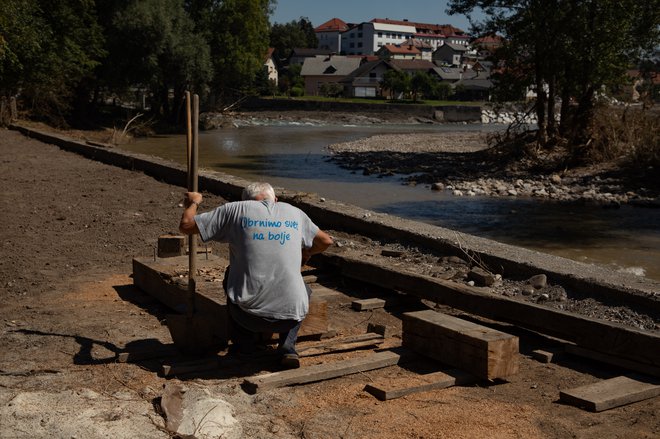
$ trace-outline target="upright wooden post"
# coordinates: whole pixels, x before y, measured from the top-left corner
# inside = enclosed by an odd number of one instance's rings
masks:
[[[18,119],[18,114],[17,109],[16,98],[11,96],[10,101],[10,121],[13,121]]]
[[[8,108],[7,101],[6,97],[3,96],[0,100],[0,125],[5,126],[3,125],[7,125],[8,118],[6,112],[8,112]]]

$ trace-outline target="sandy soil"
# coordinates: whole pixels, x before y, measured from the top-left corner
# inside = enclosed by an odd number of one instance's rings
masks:
[[[155,407],[165,380],[157,374],[158,366],[115,363],[114,353],[133,341],[153,339],[169,344],[169,333],[161,322],[167,310],[132,286],[131,259],[135,256],[151,256],[159,234],[176,231],[183,189],[158,182],[142,174],[99,164],[9,131],[0,131],[2,199],[3,218],[0,295],[0,437],[128,437],[161,438],[171,437]],[[416,375],[421,367],[438,367],[432,364],[388,368],[315,384],[274,390],[251,397],[240,390],[241,372],[184,377],[186,385],[209,388],[229,401],[248,438],[651,438],[660,435],[660,397],[597,414],[558,403],[558,391],[625,373],[569,356],[555,363],[542,364],[530,359],[531,349],[552,349],[553,342],[521,332],[521,372],[506,382],[487,383],[423,393],[381,403],[362,390],[366,383]],[[342,304],[329,308],[335,326],[343,325],[344,333],[363,333],[369,320],[387,322],[396,329],[398,313],[380,310],[364,314],[355,313]],[[352,353],[328,357],[303,359],[303,365],[360,354]],[[205,207],[223,202],[221,198],[206,194]],[[219,246],[212,251],[226,256],[226,248]]]

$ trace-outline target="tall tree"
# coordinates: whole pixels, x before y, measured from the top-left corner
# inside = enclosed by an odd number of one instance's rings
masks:
[[[276,55],[280,58],[287,58],[291,53],[294,48],[315,48],[319,45],[314,28],[308,18],[301,16],[299,20],[293,20],[288,23],[283,24],[275,23],[272,27],[270,34],[270,47],[274,47]]]
[[[587,143],[596,95],[606,86],[623,82],[626,67],[632,64],[641,50],[652,47],[658,42],[660,0],[642,2],[627,0],[450,0],[448,12],[469,15],[478,8],[485,12],[486,18],[481,22],[474,23],[473,32],[482,34],[500,32],[507,43],[498,53],[500,68],[511,81],[499,82],[513,89],[528,86],[537,92],[535,108],[538,120],[538,141],[541,146],[552,145],[560,133],[556,124],[554,110],[557,98],[562,97],[561,133],[570,137],[573,144]],[[577,101],[577,107],[571,110],[569,102]]]
[[[107,67],[113,70],[107,76],[114,87],[131,86],[144,88],[150,91],[153,97],[152,111],[159,114],[172,121],[176,120],[180,104],[185,88],[203,94],[212,76],[212,71],[209,46],[201,35],[194,30],[194,23],[183,9],[183,0],[141,0],[130,3],[124,8],[116,12],[112,22],[113,35],[111,57],[112,62]],[[169,97],[170,89],[174,92],[174,106],[172,106]]]
[[[386,71],[381,82],[381,88],[389,91],[390,97],[391,99],[395,99],[399,96],[405,95],[411,89],[411,77],[405,72],[398,70],[391,69]]]
[[[217,94],[216,99],[220,101],[227,101],[235,99],[253,90],[257,74],[263,67],[268,47],[270,28],[268,18],[271,11],[272,2],[268,0],[223,0],[209,9],[210,19],[206,35],[210,44],[215,74],[213,81],[213,91]]]
[[[43,116],[56,123],[63,123],[73,114],[82,114],[88,99],[88,85],[95,69],[105,57],[103,34],[96,18],[95,2],[91,0],[6,0],[0,10],[0,33],[5,44],[5,50],[0,56],[2,72],[2,87],[5,93],[21,93],[24,102],[37,115]]]

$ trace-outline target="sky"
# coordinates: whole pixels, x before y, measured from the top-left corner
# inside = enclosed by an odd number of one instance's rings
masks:
[[[346,22],[356,23],[369,21],[375,18],[388,18],[394,20],[407,20],[431,24],[450,24],[465,31],[469,31],[469,23],[466,17],[462,15],[449,16],[445,13],[448,1],[432,0],[282,0],[277,0],[277,6],[271,18],[271,23],[286,23],[304,17],[308,18],[314,27],[318,26],[333,18],[339,18]]]

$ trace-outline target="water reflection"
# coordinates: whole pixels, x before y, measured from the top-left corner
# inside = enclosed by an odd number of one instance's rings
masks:
[[[369,126],[365,127],[327,126],[264,126],[204,132],[200,133],[200,167],[223,171],[250,180],[267,180],[275,185],[293,190],[318,193],[322,196],[357,205],[369,209],[417,220],[500,241],[583,261],[611,265],[613,269],[627,269],[660,280],[660,210],[623,206],[619,209],[606,209],[593,205],[559,203],[516,198],[456,197],[446,192],[434,192],[423,186],[415,187],[402,185],[398,177],[379,178],[350,172],[328,161],[327,145],[384,133],[435,132],[483,129],[492,130],[498,128],[464,125],[418,125],[412,126]],[[184,136],[162,136],[139,140],[123,149],[159,156],[182,163],[186,160]]]

